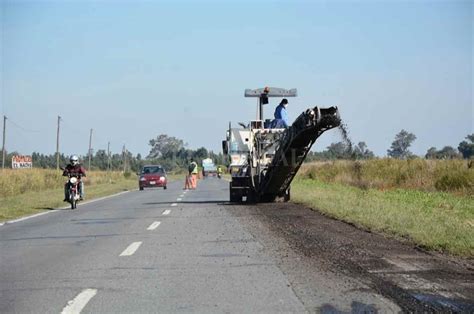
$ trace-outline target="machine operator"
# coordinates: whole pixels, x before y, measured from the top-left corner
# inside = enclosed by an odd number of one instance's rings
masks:
[[[286,109],[288,105],[288,101],[285,97],[276,108],[274,114],[274,118],[275,118],[272,122],[272,128],[287,128],[289,127],[288,118],[288,114]]]

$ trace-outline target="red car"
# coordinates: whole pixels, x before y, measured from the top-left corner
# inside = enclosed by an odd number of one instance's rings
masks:
[[[143,167],[139,175],[139,190],[143,190],[144,188],[155,187],[163,187],[163,189],[167,189],[167,179],[165,171],[161,166],[157,165],[148,165]]]

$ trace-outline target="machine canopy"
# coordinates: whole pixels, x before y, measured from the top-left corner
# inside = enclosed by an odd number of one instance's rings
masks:
[[[245,89],[245,97],[260,97],[264,96],[271,97],[296,97],[297,95],[297,89],[295,88],[291,89],[287,89],[274,87],[264,87],[266,88],[252,89]]]

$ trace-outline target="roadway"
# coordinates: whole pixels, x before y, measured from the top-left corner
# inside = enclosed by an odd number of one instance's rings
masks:
[[[182,191],[182,182],[171,182],[167,190],[151,189],[130,192],[94,202],[79,205],[77,210],[60,210],[44,215],[0,226],[0,313],[145,313],[168,312],[233,313],[320,312],[333,313],[369,311],[396,312],[410,307],[389,293],[359,276],[325,265],[323,256],[321,261],[292,245],[292,241],[284,231],[276,231],[270,226],[278,221],[270,221],[265,213],[291,204],[253,206],[228,204],[228,181],[211,178],[199,182],[198,190]]]

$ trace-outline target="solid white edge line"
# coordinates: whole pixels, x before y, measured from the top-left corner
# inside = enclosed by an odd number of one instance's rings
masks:
[[[171,212],[172,211],[168,209],[166,210],[161,214],[164,215],[169,215]]]
[[[142,243],[141,241],[139,242],[134,242],[127,247],[120,255],[121,256],[130,256],[134,254],[138,249],[141,245]]]
[[[54,209],[56,210],[52,210],[45,212],[40,213],[25,217],[9,221],[8,221],[3,224],[10,224],[23,221],[28,219],[33,218],[44,215],[54,212],[58,211],[60,209]]]
[[[85,290],[84,290],[72,300],[68,302],[68,303],[63,309],[61,313],[63,314],[67,314],[80,313],[91,299],[97,294],[97,289],[87,289]]]
[[[173,207],[177,206],[177,203],[172,203],[171,206]]]
[[[157,228],[161,223],[162,222],[156,221],[152,223],[147,229],[148,230],[153,230]]]
[[[29,219],[59,211],[65,209],[70,208],[70,206],[65,206],[56,209],[50,210],[46,212],[43,212],[28,216],[20,218],[13,220],[11,220],[0,223],[0,226],[2,226],[19,222]],[[80,203],[80,204],[84,205],[95,202],[110,198],[136,190],[131,190],[129,191],[124,191],[111,195],[99,198],[84,202]]]

